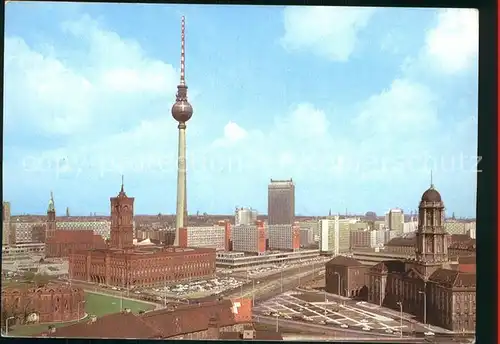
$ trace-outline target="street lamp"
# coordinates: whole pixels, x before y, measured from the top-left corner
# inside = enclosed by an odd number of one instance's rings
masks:
[[[425,290],[423,291],[419,291],[418,293],[423,295],[423,304],[424,302],[423,308],[424,313],[423,317],[424,321],[424,326],[427,325],[427,296]]]
[[[252,307],[254,307],[255,290],[255,280],[253,277],[252,282]]]
[[[6,318],[6,324],[5,333],[6,337],[8,335],[9,321],[10,320],[15,318],[13,316],[9,316],[11,317]]]
[[[335,271],[334,274],[335,275],[337,275],[337,279],[338,285],[337,293],[340,297],[341,296],[340,279],[340,275],[339,273]]]
[[[283,265],[281,265],[280,276],[280,285],[281,293],[283,293]]]
[[[324,309],[324,315],[326,318],[327,310],[327,305],[328,301],[327,298],[326,289],[325,287],[324,294],[324,298],[325,302]]]
[[[279,314],[276,314],[276,332],[279,332]]]
[[[376,282],[374,283],[379,285],[379,305],[381,308],[382,304],[382,285],[381,280],[377,279],[374,281]]]
[[[403,335],[403,305],[401,301],[397,302],[397,304],[400,308],[400,336],[402,339]]]
[[[300,288],[301,285],[301,266],[299,262],[298,271],[298,282]]]

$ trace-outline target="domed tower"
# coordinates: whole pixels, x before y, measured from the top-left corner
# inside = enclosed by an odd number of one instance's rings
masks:
[[[178,246],[179,242],[179,229],[185,227],[187,224],[187,203],[186,180],[186,122],[192,117],[193,109],[187,98],[187,90],[188,88],[185,81],[185,19],[183,15],[181,22],[181,60],[180,83],[177,87],[176,101],[172,108],[172,116],[178,123],[179,134],[178,151],[178,166],[177,189],[176,218],[176,235],[174,243],[174,246]]]
[[[46,229],[46,233],[45,237],[47,238],[51,238],[55,235],[56,227],[56,213],[53,192],[51,191],[50,195],[50,199],[48,204],[47,215]]]
[[[110,246],[113,248],[124,249],[133,247],[133,212],[134,198],[127,196],[124,190],[123,175],[121,189],[118,195],[115,197],[110,198],[111,208],[111,219],[110,242]]]
[[[448,254],[447,234],[444,228],[445,207],[440,194],[435,188],[431,180],[431,185],[423,194],[419,205],[418,224],[418,228],[416,234],[416,246],[415,248],[416,260],[420,267],[420,271],[423,275],[428,276],[436,269],[448,263],[449,259]]]

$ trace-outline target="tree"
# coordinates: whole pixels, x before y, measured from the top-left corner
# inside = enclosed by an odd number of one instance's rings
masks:
[[[24,280],[28,282],[33,282],[33,281],[35,277],[35,273],[31,271],[26,271],[23,276]]]
[[[1,329],[5,331],[5,327],[6,325],[7,319],[15,315],[12,309],[12,308],[2,304],[1,312],[0,315]]]
[[[33,283],[37,286],[35,287],[41,287],[49,283],[49,282],[51,278],[48,274],[44,273],[42,274],[35,274],[33,279]]]
[[[30,315],[35,312],[35,310],[33,306],[32,298],[30,298],[23,304],[22,308],[21,321],[23,324],[27,323],[27,321]]]

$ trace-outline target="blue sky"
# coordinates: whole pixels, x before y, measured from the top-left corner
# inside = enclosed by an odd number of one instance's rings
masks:
[[[109,213],[109,198],[118,192],[123,173],[128,194],[135,197],[136,214],[174,213],[175,207],[177,128],[170,112],[179,78],[180,16],[186,15],[186,78],[194,114],[188,125],[188,212],[231,213],[235,206],[251,206],[266,214],[268,179],[293,178],[296,183],[296,214],[325,215],[328,211],[362,213],[370,210],[382,214],[391,207],[401,207],[407,212],[417,209],[419,198],[430,182],[430,169],[450,215],[475,216],[477,155],[477,87],[478,12],[468,10],[283,7],[46,3],[8,3],[6,7],[3,198],[12,202],[13,213],[45,213],[50,190],[54,191],[57,211],[62,214],[67,206],[72,214]]]

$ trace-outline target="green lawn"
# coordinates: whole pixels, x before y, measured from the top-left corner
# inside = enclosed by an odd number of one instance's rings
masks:
[[[121,302],[120,298],[87,292],[86,295],[85,309],[87,314],[91,314],[99,317],[107,314],[116,313],[121,310]],[[18,326],[12,328],[9,332],[9,335],[18,336],[29,336],[37,334],[47,330],[49,324],[36,324],[32,325]],[[141,310],[152,310],[156,306],[138,301],[123,299],[123,308],[129,308],[133,312],[137,313]],[[73,322],[67,322],[63,323],[52,323],[56,327],[62,327],[75,323]]]
[[[151,310],[155,308],[155,306],[150,304],[141,302],[123,299],[123,304],[119,297],[108,296],[100,295],[102,294],[86,293],[86,299],[85,308],[87,313],[98,316],[98,317],[103,315],[120,312],[122,303],[124,308],[129,308],[133,312],[137,313],[141,310]]]

